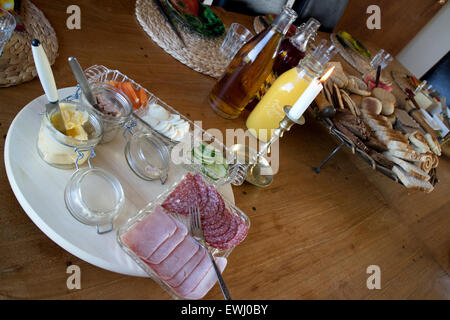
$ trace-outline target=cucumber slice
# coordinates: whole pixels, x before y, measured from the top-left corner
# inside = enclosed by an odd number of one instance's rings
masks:
[[[203,165],[202,171],[208,176],[213,179],[217,180],[226,176],[228,171],[228,165],[225,160],[225,159],[220,151],[209,145],[201,144],[201,145],[192,149],[193,162],[199,164]]]
[[[216,154],[216,149],[208,145],[203,147],[203,157],[206,158],[214,158]]]
[[[214,164],[216,161],[216,156],[220,156],[222,154],[217,150],[207,145],[208,146],[202,145],[193,149],[192,153],[193,157],[200,161],[202,164],[207,165]]]
[[[210,165],[205,165],[206,173],[209,177],[215,180],[217,180],[226,176],[227,174],[227,170],[224,165],[220,164],[212,164]]]

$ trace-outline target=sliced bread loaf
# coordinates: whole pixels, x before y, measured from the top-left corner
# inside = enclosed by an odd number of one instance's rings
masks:
[[[434,188],[432,184],[430,182],[421,180],[414,177],[409,174],[399,166],[395,165],[392,169],[392,170],[396,175],[403,185],[410,189],[414,189],[423,191],[427,193],[430,193]]]
[[[387,158],[387,159],[393,162],[403,169],[406,172],[412,176],[416,178],[425,181],[429,181],[430,177],[427,173],[414,164],[411,163],[401,159],[394,156],[390,153],[386,152],[382,154]]]

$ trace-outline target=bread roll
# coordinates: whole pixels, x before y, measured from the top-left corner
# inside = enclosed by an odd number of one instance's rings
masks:
[[[394,104],[386,101],[382,101],[382,114],[388,116],[393,114],[395,109]]]
[[[385,101],[395,105],[396,103],[396,99],[394,95],[390,92],[386,91],[386,90],[379,87],[372,89],[372,96],[382,101],[383,102]]]
[[[379,115],[381,113],[382,109],[382,105],[381,101],[375,98],[371,97],[367,97],[363,99],[361,105],[361,109],[364,113],[364,110],[366,113]]]

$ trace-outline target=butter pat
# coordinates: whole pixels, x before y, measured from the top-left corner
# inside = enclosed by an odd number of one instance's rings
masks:
[[[86,112],[77,110],[75,105],[66,103],[59,103],[61,113],[57,113],[51,116],[51,122],[55,128],[64,126],[66,129],[66,135],[78,140],[87,140],[88,136],[82,126],[86,123],[88,119],[88,115]]]

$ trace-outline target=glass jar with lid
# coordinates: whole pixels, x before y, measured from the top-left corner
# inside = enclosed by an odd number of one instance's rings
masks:
[[[73,101],[62,101],[59,103],[61,112],[56,105],[49,107],[43,115],[39,132],[37,144],[38,153],[43,160],[50,165],[58,168],[67,169],[72,169],[79,165],[83,164],[89,157],[94,148],[99,142],[103,135],[103,127],[100,119],[94,114],[85,109],[80,103]],[[66,135],[56,128],[66,126]],[[64,126],[64,121],[62,117],[66,118],[67,123]]]
[[[80,100],[81,102],[91,108],[92,112],[96,114],[101,119],[104,129],[103,137],[100,143],[106,143],[111,141],[115,138],[122,127],[130,120],[133,110],[132,104],[129,98],[121,91],[113,86],[103,82],[90,83],[90,87],[97,104],[93,106],[89,103],[85,95],[81,91]]]

